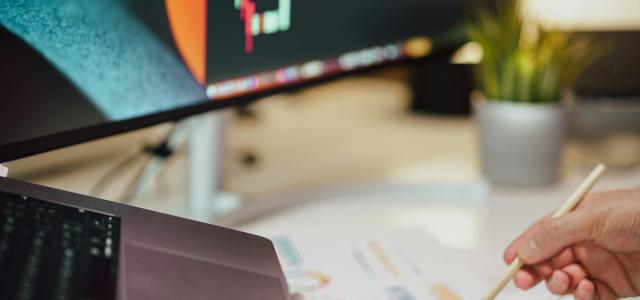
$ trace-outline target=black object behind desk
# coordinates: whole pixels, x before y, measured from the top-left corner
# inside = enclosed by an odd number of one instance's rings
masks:
[[[456,116],[469,116],[471,111],[470,95],[474,85],[473,80],[472,65],[466,64],[452,64],[450,61],[452,52],[448,51],[443,51],[418,62],[413,65],[412,74],[410,83],[413,93],[413,99],[411,105],[412,112],[438,114]]]

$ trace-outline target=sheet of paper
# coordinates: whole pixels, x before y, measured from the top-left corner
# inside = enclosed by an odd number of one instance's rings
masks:
[[[330,233],[326,232],[294,231],[278,234],[272,232],[269,236],[273,241],[292,292],[304,295],[304,299],[319,300],[341,300],[354,299],[385,300],[444,300],[479,299],[488,287],[424,232],[411,230],[360,230],[346,229]]]
[[[245,231],[272,238],[284,269],[287,273],[292,290],[303,293],[307,299],[382,300],[479,299],[493,285],[507,268],[500,260],[500,253],[486,252],[477,245],[480,232],[483,225],[478,218],[478,207],[471,203],[463,204],[442,201],[433,197],[431,192],[401,187],[373,188],[364,194],[360,188],[338,193],[334,196],[324,194],[316,197],[323,200],[294,207],[240,228]],[[510,283],[496,300],[542,300],[559,299],[549,294],[543,284],[525,292],[518,290]],[[478,265],[488,265],[488,269],[478,268]],[[481,241],[492,241],[485,237]]]

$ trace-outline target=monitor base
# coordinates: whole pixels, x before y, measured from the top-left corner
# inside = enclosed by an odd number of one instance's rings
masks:
[[[8,175],[8,173],[9,169],[3,165],[1,163],[0,165],[0,177],[7,177]]]
[[[223,217],[238,211],[244,206],[244,202],[241,196],[235,193],[221,191],[217,191],[215,196],[209,199],[210,206],[204,209],[194,210],[188,206],[184,207],[183,211],[175,212],[175,215],[189,219],[206,223],[212,223]]]

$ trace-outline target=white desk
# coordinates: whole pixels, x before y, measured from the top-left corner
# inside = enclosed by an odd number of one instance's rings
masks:
[[[411,184],[384,182],[317,189],[278,196],[263,202],[298,203],[286,209],[275,210],[273,214],[245,222],[239,229],[266,236],[281,235],[293,231],[297,234],[307,232],[310,236],[318,232],[339,232],[348,228],[374,228],[421,230],[432,236],[452,253],[452,257],[459,258],[489,286],[507,269],[502,260],[502,251],[513,238],[535,220],[558,207],[572,191],[581,179],[570,179],[553,187],[521,189],[495,187],[489,190],[487,185],[482,182],[455,185]],[[618,187],[638,187],[638,173],[610,173],[595,189],[607,189],[614,185]],[[528,293],[517,292],[511,284],[508,288],[519,299],[554,299],[541,286]],[[237,215],[235,220],[228,219],[229,222],[239,222]]]

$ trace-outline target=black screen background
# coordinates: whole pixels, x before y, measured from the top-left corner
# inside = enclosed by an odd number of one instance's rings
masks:
[[[254,37],[254,52],[247,55],[244,51],[244,25],[240,19],[240,13],[233,5],[233,0],[218,1],[209,1],[208,7],[207,50],[207,79],[209,83],[266,71],[319,59],[324,59],[336,57],[347,52],[400,41],[417,35],[436,34],[449,30],[454,26],[458,25],[463,14],[463,0],[325,0],[320,1],[300,0],[292,0],[291,26],[288,31]],[[256,0],[257,12],[276,9],[278,5],[278,0]]]

